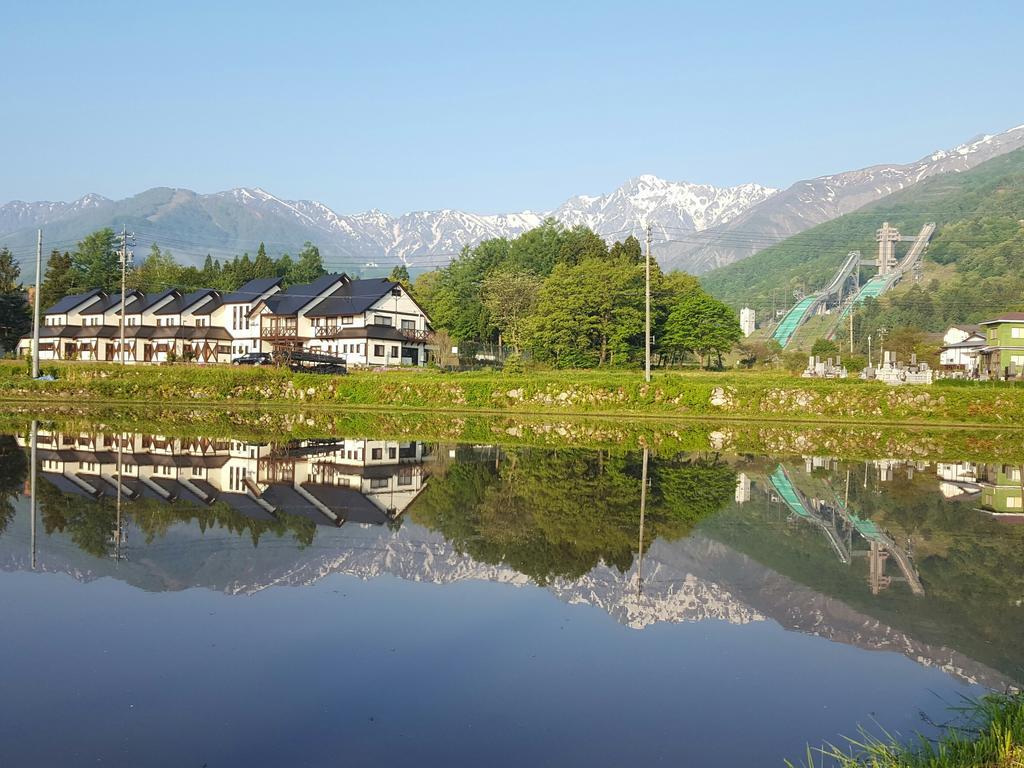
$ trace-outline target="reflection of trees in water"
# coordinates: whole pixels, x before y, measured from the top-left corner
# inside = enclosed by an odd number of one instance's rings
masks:
[[[581,577],[602,561],[625,571],[632,565],[637,543],[639,521],[641,460],[639,455],[576,450],[521,449],[510,453],[498,463],[466,462],[450,466],[443,477],[435,477],[410,509],[414,520],[440,532],[461,551],[484,563],[508,565],[544,584],[553,577]],[[681,457],[652,461],[645,524],[645,542],[660,538],[675,539],[687,535],[698,520],[724,506],[733,496],[736,473],[716,457]]]
[[[18,445],[15,438],[10,435],[0,435],[0,535],[5,531],[15,514],[14,499],[22,489],[28,473],[28,460],[23,449]]]
[[[144,536],[147,544],[165,535],[172,525],[195,521],[202,532],[215,528],[226,530],[238,536],[249,535],[255,548],[263,536],[270,534],[280,537],[291,533],[301,548],[311,544],[315,535],[315,523],[297,515],[279,514],[275,520],[255,520],[247,517],[225,504],[216,502],[208,507],[200,507],[184,502],[169,503],[161,500],[142,497],[122,502],[122,513],[129,516]],[[63,493],[40,473],[38,487],[41,517],[47,534],[57,531],[68,534],[77,547],[95,556],[105,556],[113,552],[113,534],[117,521],[116,502],[110,497],[95,498]]]

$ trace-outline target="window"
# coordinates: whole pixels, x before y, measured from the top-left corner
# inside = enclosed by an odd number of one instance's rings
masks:
[[[397,458],[397,447],[389,447],[388,451],[389,459],[393,460]]]
[[[373,448],[371,451],[371,458],[374,460],[382,460],[382,448]]]
[[[1024,339],[1024,327],[1012,327],[1011,330],[1011,338],[1018,339]]]
[[[387,488],[389,482],[387,478],[372,478],[370,482],[370,488],[374,489]]]
[[[411,470],[401,470],[398,475],[397,482],[398,486],[408,486],[413,484],[413,476]]]
[[[1024,504],[1024,499],[1020,496],[1008,496],[1006,499],[1006,507],[1009,509],[1021,509]]]
[[[415,320],[405,319],[401,319],[401,326],[402,330],[416,330],[416,325]]]
[[[346,325],[350,325],[354,323],[354,319],[352,315],[346,315],[341,317],[341,324]]]
[[[1010,363],[1015,366],[1019,369],[1024,367],[1024,355],[1015,355],[1010,355]]]
[[[390,316],[374,315],[374,324],[378,326],[389,326],[389,327],[393,325],[393,320]]]
[[[384,345],[380,344],[374,344],[374,355],[377,357],[383,357],[385,354],[385,349]]]
[[[393,358],[398,358],[399,356],[399,348],[400,347],[392,345],[391,348],[390,357]]]
[[[206,318],[197,318],[196,321],[196,327],[204,327],[208,324]]]

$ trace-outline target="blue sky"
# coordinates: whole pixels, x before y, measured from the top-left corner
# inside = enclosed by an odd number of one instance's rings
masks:
[[[910,161],[938,148],[1024,123],[1020,47],[1024,34],[1024,2],[753,3],[456,2],[326,3],[99,3],[9,2],[0,25],[0,90],[5,108],[0,116],[0,199],[71,199],[91,191],[118,198],[161,184],[211,192],[238,186],[261,186],[281,197],[319,199],[344,214],[375,207],[391,212],[449,207],[481,212],[550,208],[572,194],[606,192],[638,173],[722,185],[753,181],[781,187],[802,178],[883,162]]]

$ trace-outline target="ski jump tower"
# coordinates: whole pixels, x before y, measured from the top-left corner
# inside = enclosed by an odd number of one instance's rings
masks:
[[[883,222],[882,226],[876,232],[876,240],[879,245],[878,256],[876,262],[878,276],[888,275],[895,270],[898,263],[895,246],[902,239],[898,230],[887,222]]]

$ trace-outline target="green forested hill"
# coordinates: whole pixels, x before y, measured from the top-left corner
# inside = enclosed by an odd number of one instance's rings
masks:
[[[964,173],[938,176],[790,238],[743,261],[711,272],[702,278],[705,288],[732,306],[750,305],[763,317],[773,304],[773,290],[779,307],[792,303],[793,289],[812,291],[824,286],[850,250],[859,249],[866,259],[876,256],[875,230],[886,219],[905,235],[914,235],[927,220],[939,224],[926,258],[938,263],[956,265],[955,277],[942,283],[933,281],[903,293],[894,301],[884,298],[878,311],[888,314],[891,326],[910,325],[938,331],[944,324],[973,321],[1024,302],[1024,149],[1003,155]]]

